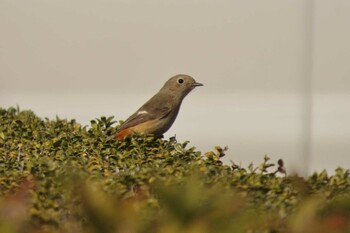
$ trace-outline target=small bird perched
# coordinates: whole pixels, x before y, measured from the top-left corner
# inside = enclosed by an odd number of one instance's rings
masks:
[[[183,100],[188,93],[196,87],[204,85],[196,82],[191,76],[183,74],[178,74],[168,80],[156,95],[155,95],[132,115],[119,127],[115,136],[117,140],[122,140],[126,137],[131,135],[135,132],[147,134],[152,134],[156,137],[163,135],[172,125],[176,118]]]

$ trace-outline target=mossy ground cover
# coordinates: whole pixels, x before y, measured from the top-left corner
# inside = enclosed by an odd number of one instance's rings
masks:
[[[177,142],[175,138],[165,139],[155,139],[150,136],[136,135],[123,141],[116,141],[113,137],[118,126],[112,117],[103,117],[91,121],[91,125],[83,126],[75,121],[57,118],[53,120],[40,118],[30,111],[21,111],[17,108],[0,109],[0,232],[12,233],[19,232],[75,232],[79,233],[112,232],[188,232],[192,233],[213,232],[289,232],[293,233],[320,232],[350,232],[350,171],[339,167],[331,176],[324,171],[305,178],[294,175],[285,175],[282,161],[276,164],[267,157],[262,158],[262,165],[243,168],[234,164],[223,164],[220,159],[225,153],[229,153],[225,148],[217,147],[211,152],[203,154],[194,148],[188,148],[188,142]]]

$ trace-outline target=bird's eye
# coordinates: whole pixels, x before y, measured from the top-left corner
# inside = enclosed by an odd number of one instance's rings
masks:
[[[176,81],[180,84],[182,84],[184,81],[184,79],[180,78]]]

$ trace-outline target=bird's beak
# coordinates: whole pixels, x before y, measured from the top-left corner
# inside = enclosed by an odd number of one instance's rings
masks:
[[[196,82],[192,85],[194,87],[203,86],[203,84]]]

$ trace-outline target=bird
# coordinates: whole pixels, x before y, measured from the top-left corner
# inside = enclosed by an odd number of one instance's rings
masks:
[[[125,138],[134,134],[134,133],[151,134],[157,138],[162,136],[173,124],[177,116],[183,100],[194,88],[201,86],[204,84],[196,82],[194,78],[185,74],[179,74],[170,78],[158,92],[143,105],[133,114],[122,123],[117,129],[115,137],[118,141],[124,140]]]

